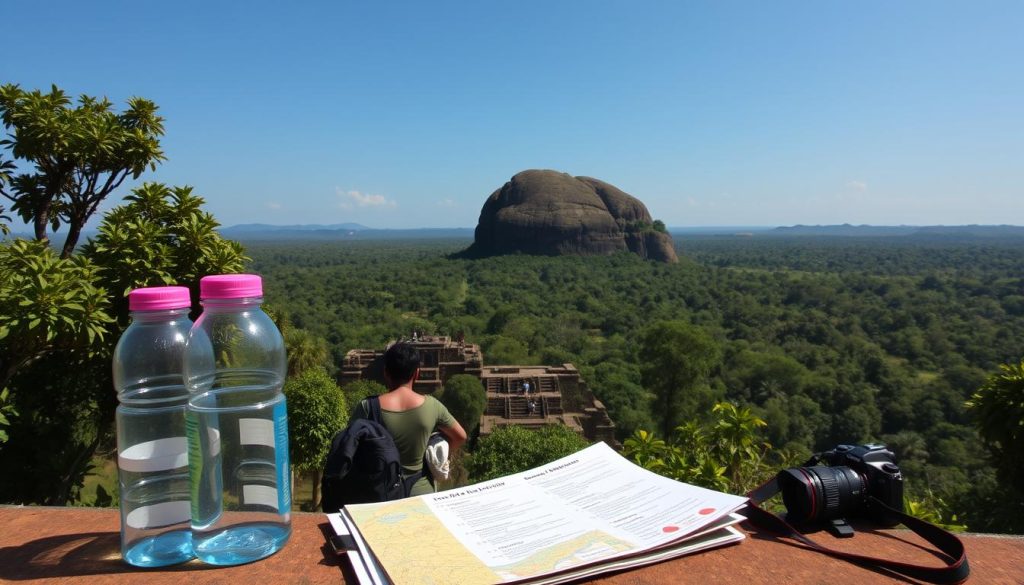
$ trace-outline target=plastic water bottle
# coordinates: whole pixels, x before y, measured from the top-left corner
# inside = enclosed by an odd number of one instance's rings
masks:
[[[137,288],[129,293],[129,308],[132,321],[119,340],[113,356],[113,379],[120,403],[116,410],[122,557],[127,563],[142,567],[158,567],[184,562],[193,558],[190,528],[190,490],[187,455],[185,409],[188,396],[182,370],[185,345],[192,323],[188,317],[190,302],[189,290],[184,287]]]
[[[186,411],[191,487],[191,523],[193,548],[198,559],[214,565],[236,565],[267,557],[283,547],[291,534],[291,501],[286,404],[282,390],[287,366],[283,337],[267,314],[262,311],[262,279],[256,274],[206,276],[200,281],[202,313],[190,331],[186,352],[185,371],[190,394]]]

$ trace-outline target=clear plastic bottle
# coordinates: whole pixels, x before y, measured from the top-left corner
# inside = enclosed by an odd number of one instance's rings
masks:
[[[187,455],[185,409],[188,396],[182,369],[185,345],[192,323],[188,317],[190,302],[189,290],[184,287],[153,287],[136,289],[129,293],[129,306],[132,322],[119,339],[113,358],[113,379],[120,403],[116,410],[122,557],[127,563],[142,567],[160,567],[193,559],[190,528],[190,490]]]
[[[291,534],[291,502],[286,403],[282,391],[287,365],[283,338],[269,316],[262,311],[262,279],[256,274],[206,276],[200,282],[203,311],[192,328],[186,348],[185,371],[190,394],[186,414],[192,496],[191,503],[192,541],[196,557],[209,564],[236,565],[267,557],[283,547]]]

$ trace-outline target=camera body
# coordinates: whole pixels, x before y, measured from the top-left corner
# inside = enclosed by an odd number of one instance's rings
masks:
[[[807,465],[816,461],[827,464],[785,469],[777,475],[777,484],[783,495],[789,518],[798,524],[829,520],[834,524],[843,523],[844,519],[862,516],[881,526],[894,526],[900,522],[882,507],[872,504],[872,496],[887,506],[899,511],[903,511],[903,478],[893,453],[882,444],[848,445],[843,444],[815,456]]]
[[[881,444],[869,444],[859,446],[841,445],[822,454],[821,459],[830,466],[848,466],[865,478],[867,496],[873,496],[887,506],[900,511],[903,511],[903,479],[901,471],[896,462],[894,453]],[[877,524],[891,526],[899,522],[894,519],[888,519],[884,510],[867,502],[865,511],[868,518]]]

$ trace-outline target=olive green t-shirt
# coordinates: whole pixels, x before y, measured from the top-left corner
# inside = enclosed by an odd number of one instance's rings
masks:
[[[450,427],[455,424],[455,420],[446,407],[432,396],[426,395],[423,405],[404,411],[392,411],[381,408],[383,423],[392,436],[400,455],[401,463],[406,472],[417,472],[422,469],[423,459],[429,437],[435,428]],[[433,492],[433,488],[426,478],[422,478],[415,484],[411,495],[420,495]],[[352,414],[352,418],[370,419],[367,401],[363,400],[355,408]]]

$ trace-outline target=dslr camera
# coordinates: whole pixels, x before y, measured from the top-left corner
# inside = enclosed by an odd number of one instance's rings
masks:
[[[894,453],[881,444],[867,444],[859,446],[841,445],[814,456],[804,466],[784,469],[776,477],[777,488],[782,492],[788,520],[796,524],[827,523],[828,528],[838,536],[853,536],[853,531],[845,519],[863,517],[876,524],[887,527],[895,526],[900,521],[875,501],[898,511],[903,512],[903,478],[895,459]]]

